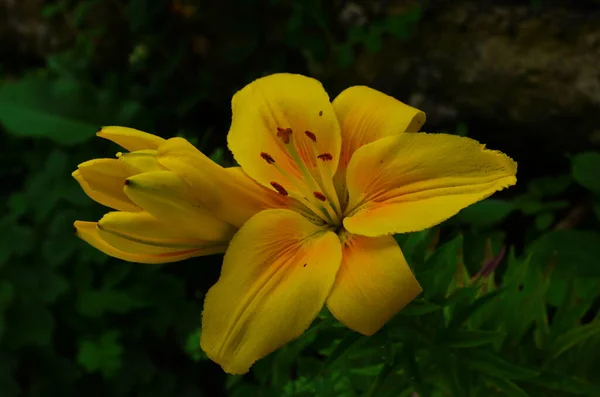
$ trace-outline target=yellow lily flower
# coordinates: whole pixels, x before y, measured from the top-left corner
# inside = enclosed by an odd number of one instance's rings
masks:
[[[125,127],[105,127],[98,132],[99,136],[113,141],[131,152],[118,154],[118,159],[96,159],[82,163],[72,175],[90,198],[117,211],[108,213],[98,222],[76,221],[74,225],[79,237],[104,253],[127,261],[143,263],[164,263],[177,261],[197,256],[224,252],[237,228],[216,218],[201,202],[183,179],[159,164],[156,158],[156,150],[165,140],[157,136]]]
[[[422,291],[392,234],[426,229],[442,222],[466,207],[516,182],[516,163],[504,154],[489,150],[474,140],[445,134],[405,133],[418,131],[425,121],[424,113],[368,87],[351,87],[340,94],[332,103],[319,81],[299,75],[277,74],[256,80],[235,94],[232,103],[233,117],[227,144],[241,167],[225,169],[213,163],[184,139],[172,138],[160,144],[156,150],[158,164],[183,179],[205,207],[220,220],[239,229],[228,246],[219,280],[207,293],[203,311],[201,348],[228,373],[239,374],[247,372],[253,363],[303,333],[325,305],[340,322],[361,334],[372,335]],[[128,198],[137,185],[130,183],[124,190]]]

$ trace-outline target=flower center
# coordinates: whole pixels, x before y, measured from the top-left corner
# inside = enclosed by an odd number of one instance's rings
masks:
[[[281,167],[272,155],[264,152],[260,153],[261,158],[276,169],[282,175],[282,180],[271,181],[271,186],[279,193],[296,199],[310,210],[323,221],[333,226],[341,226],[342,214],[340,202],[336,193],[330,168],[326,163],[334,159],[331,153],[319,153],[316,146],[317,140],[316,134],[310,131],[306,131],[298,137],[291,128],[284,128],[278,127],[276,133],[277,138],[281,141],[284,150],[301,176],[301,178],[295,177]],[[286,185],[295,187],[295,192],[290,189],[286,189]]]

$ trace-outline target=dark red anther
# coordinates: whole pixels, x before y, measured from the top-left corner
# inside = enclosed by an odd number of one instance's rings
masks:
[[[317,142],[317,139],[315,134],[310,131],[306,130],[308,131],[305,131],[305,135],[309,138],[314,142]]]
[[[333,158],[331,154],[329,153],[324,153],[317,156],[317,158],[321,159],[323,161],[331,161]]]
[[[327,198],[326,197],[323,193],[319,192],[313,192],[314,197],[321,201],[325,202]]]
[[[290,136],[291,136],[293,132],[291,128],[285,128],[277,127],[277,137],[283,140],[284,143],[287,144],[290,142]]]
[[[276,182],[272,181],[270,183],[276,191],[282,195],[287,196],[288,194],[287,190],[280,184]]]
[[[275,161],[271,155],[265,152],[261,152],[260,156],[268,163],[271,164],[275,163]]]

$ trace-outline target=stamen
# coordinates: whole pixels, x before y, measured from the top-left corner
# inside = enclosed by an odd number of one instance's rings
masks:
[[[316,191],[314,192],[313,193],[314,197],[321,201],[325,202],[327,198],[326,197],[323,193]]]
[[[277,171],[289,181],[297,190],[302,196],[297,196],[294,194],[288,196],[297,200],[307,207],[316,214],[321,214],[331,222],[333,221],[326,208],[322,206],[318,205],[307,199],[308,196],[306,195],[307,191],[302,186],[297,183],[296,179],[289,174],[277,164],[273,164]]]
[[[333,157],[330,153],[324,153],[319,155],[316,157],[323,161],[330,161],[334,158]]]
[[[284,143],[285,144],[289,144],[290,140],[290,136],[291,136],[293,132],[291,128],[285,128],[277,127],[277,137],[281,139]]]
[[[288,193],[286,189],[280,184],[276,182],[272,181],[270,183],[273,188],[279,193],[282,195],[287,196],[288,196]]]
[[[267,163],[271,164],[275,163],[275,161],[271,155],[267,153],[263,152],[260,153],[261,158],[263,158]]]
[[[315,134],[310,131],[306,130],[308,131],[305,131],[305,135],[309,138],[314,142],[317,142],[317,139]]]

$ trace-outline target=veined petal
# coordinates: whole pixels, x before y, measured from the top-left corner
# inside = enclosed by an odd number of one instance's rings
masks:
[[[104,215],[98,223],[98,228],[102,231],[130,240],[153,246],[160,247],[176,248],[176,247],[188,249],[193,248],[197,248],[206,242],[199,239],[174,223],[169,223],[161,221],[146,211],[132,213],[130,212],[111,212]]]
[[[292,199],[265,188],[254,181],[243,172],[240,167],[235,167],[226,169],[215,163],[184,139],[180,138],[171,138],[159,148],[157,157],[160,164],[182,177],[190,186],[195,197],[199,200],[218,218],[239,228],[252,216],[262,210],[270,208],[281,208],[290,206]]]
[[[237,229],[231,225],[218,219],[199,201],[194,197],[188,184],[176,174],[170,171],[159,171],[140,174],[127,179],[124,190],[125,194],[135,203],[163,222],[177,225],[198,239],[214,241],[229,241]]]
[[[162,143],[166,140],[158,136],[137,130],[132,128],[116,126],[107,126],[102,128],[97,132],[97,136],[110,140],[129,151],[134,151],[148,149],[157,149],[161,143]]]
[[[131,152],[121,153],[117,153],[119,161],[123,163],[130,176],[145,172],[162,171],[167,169],[161,166],[157,159],[157,150],[147,150],[142,150]]]
[[[333,106],[341,127],[342,141],[339,169],[345,169],[355,151],[364,145],[384,137],[396,135],[405,132],[418,132],[425,122],[425,113],[417,109],[407,105],[390,96],[371,88],[364,86],[353,86],[340,93],[333,101]]]
[[[260,212],[249,220],[234,237],[226,253],[220,279],[207,293],[204,308],[202,324],[201,347],[211,359],[220,364],[226,372],[234,374],[246,373],[253,363],[303,333],[320,311],[329,293],[340,264],[341,252],[339,241],[335,233],[319,228],[294,211],[277,209]]]
[[[154,264],[176,262],[196,256],[209,254],[208,250],[201,248],[193,249],[165,250],[165,252],[157,254],[154,250],[150,253],[144,251],[142,244],[136,246],[135,252],[129,251],[129,246],[126,245],[128,240],[121,241],[121,244],[126,250],[119,249],[105,241],[101,236],[96,222],[92,222],[76,221],[74,225],[76,229],[77,236],[95,248],[106,254],[129,262]],[[213,253],[224,251],[225,247],[221,247],[221,250]],[[150,249],[155,247],[147,246]]]
[[[352,156],[356,150],[364,145],[375,141],[383,137],[396,135],[405,132],[418,132],[425,122],[425,113],[401,102],[392,97],[374,89],[364,86],[353,86],[340,93],[333,102],[333,106],[341,127],[342,142],[339,165],[335,175],[336,189],[341,200],[347,200],[346,179],[346,168]]]
[[[347,216],[344,220],[344,226],[351,233],[368,236],[419,231],[435,225],[451,217],[464,208],[491,195],[495,192],[516,183],[517,164],[503,153],[485,149],[485,146],[472,139],[445,134],[421,134],[405,134],[384,138],[364,146],[355,152],[348,167],[347,178],[349,201]]]
[[[328,95],[317,80],[300,75],[290,74],[275,74],[254,81],[235,94],[232,101],[232,123],[228,135],[228,145],[236,160],[250,177],[269,189],[278,190],[272,185],[273,181],[290,194],[303,196],[313,201],[313,190],[327,190],[327,183],[333,188],[331,180],[338,165],[341,142],[339,125]]]
[[[72,175],[77,181],[88,196],[101,204],[117,210],[126,211],[140,211],[140,208],[133,203],[123,192],[123,186],[126,179],[131,175],[124,166],[116,159],[95,159],[79,164],[78,169]]]
[[[327,305],[332,314],[341,322],[349,328],[366,335],[370,335],[376,332],[391,318],[419,294],[422,290],[414,276],[394,238],[390,236],[368,237],[352,235],[347,239],[342,247],[342,263],[332,290],[327,301]]]

